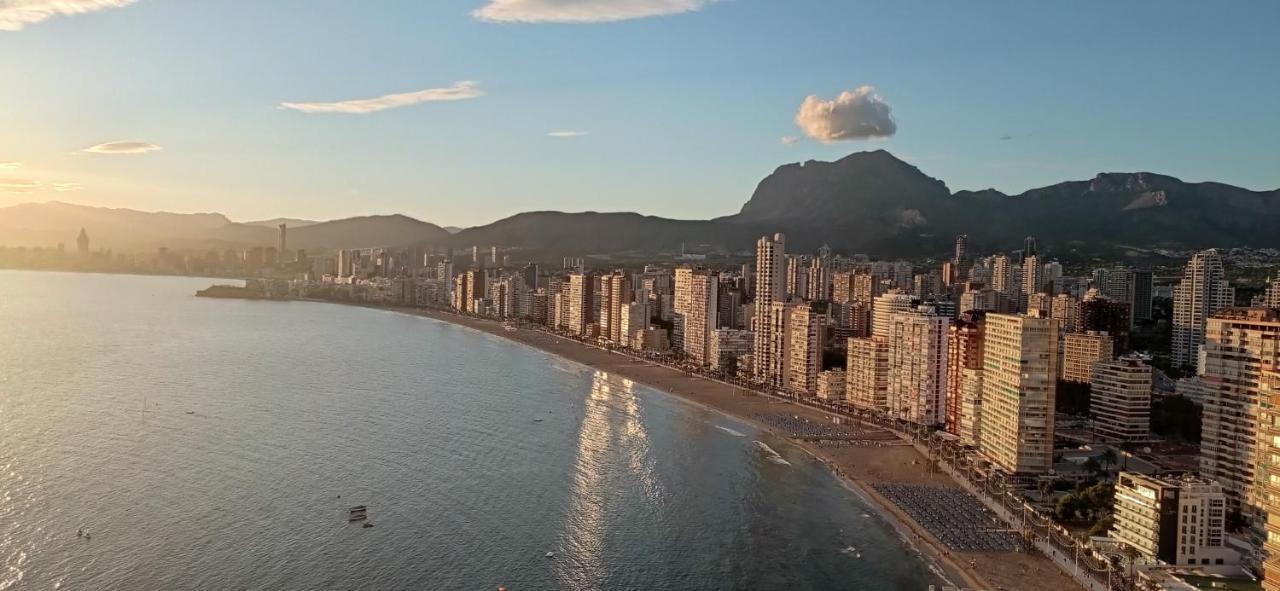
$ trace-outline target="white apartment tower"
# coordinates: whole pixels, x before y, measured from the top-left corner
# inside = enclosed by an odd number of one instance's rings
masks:
[[[774,324],[772,317],[775,302],[785,301],[785,279],[784,274],[785,236],[779,232],[772,237],[762,237],[758,240],[756,254],[754,307],[751,324],[754,337],[752,374],[756,380],[776,385],[780,384],[782,376],[775,371],[784,352],[778,350],[772,331]]]
[[[1216,250],[1211,249],[1196,253],[1185,268],[1183,278],[1174,291],[1172,338],[1172,361],[1175,366],[1189,367],[1196,365],[1199,348],[1204,341],[1207,320],[1215,311],[1231,306],[1234,301],[1234,290],[1226,280],[1222,262]]]

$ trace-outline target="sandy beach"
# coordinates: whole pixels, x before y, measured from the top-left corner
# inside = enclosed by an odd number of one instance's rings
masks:
[[[820,422],[831,421],[821,410],[784,402],[728,385],[540,331],[509,328],[495,321],[421,309],[400,309],[396,311],[457,324],[531,346],[606,373],[614,374],[649,386],[705,408],[731,416],[790,441],[828,465],[854,493],[862,498],[951,585],[980,590],[1077,590],[1082,588],[1049,560],[1038,553],[1010,552],[958,553],[950,551],[896,505],[876,492],[872,485],[887,483],[927,485],[960,488],[950,477],[930,468],[926,458],[888,431],[873,431],[870,437],[883,443],[834,447],[822,446],[789,437],[787,433],[754,418],[763,415],[789,414]]]

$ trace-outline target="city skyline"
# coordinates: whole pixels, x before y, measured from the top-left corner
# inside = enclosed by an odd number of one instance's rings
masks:
[[[239,18],[250,5],[236,2],[193,7],[163,0],[68,2],[21,0],[0,5],[0,65],[16,83],[0,89],[7,135],[0,139],[0,205],[52,199],[113,207],[188,212],[216,209],[240,220],[298,217],[320,219],[399,212],[444,225],[471,226],[527,210],[619,210],[697,219],[733,212],[760,176],[783,162],[833,159],[855,150],[884,148],[946,180],[953,190],[993,187],[1010,193],[1108,170],[1148,171],[1268,190],[1280,187],[1280,176],[1267,161],[1280,136],[1268,100],[1280,83],[1261,73],[1277,42],[1264,30],[1280,8],[1260,2],[1225,13],[1161,4],[1097,5],[1093,11],[1012,5],[967,8],[934,3],[922,9],[828,3],[797,6],[761,0],[589,2],[459,0],[373,11],[334,2],[315,3],[302,17],[287,4],[253,4],[254,20]],[[1199,34],[1174,41],[1162,32],[1186,28]],[[855,43],[848,40],[849,23],[858,23]],[[1249,89],[1224,96],[1213,88]]]

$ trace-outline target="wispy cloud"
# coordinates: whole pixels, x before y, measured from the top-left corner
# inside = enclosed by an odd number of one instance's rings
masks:
[[[27,179],[0,179],[0,192],[9,192],[26,193],[40,191],[51,190],[57,192],[65,192],[82,190],[84,188],[78,183],[69,182],[59,183],[43,183],[39,181]]]
[[[876,91],[874,87],[864,85],[852,91],[844,91],[835,99],[827,101],[811,95],[804,100],[795,117],[795,122],[808,137],[824,143],[833,143],[839,141],[882,138],[894,135],[897,130],[890,106]]]
[[[36,191],[40,188],[40,184],[36,181],[23,179],[0,179],[0,192],[16,192],[23,193]]]
[[[0,170],[13,170],[18,168],[22,166],[22,162],[10,161],[0,161]]]
[[[802,139],[798,136],[785,136],[780,139],[780,142],[784,145],[793,145],[799,142]]]
[[[484,96],[485,92],[478,88],[478,81],[460,81],[449,87],[426,89],[412,92],[384,95],[376,98],[347,100],[334,102],[280,102],[280,108],[310,113],[326,113],[365,114],[427,102],[456,101],[473,99]]]
[[[0,0],[0,31],[20,31],[27,25],[39,23],[56,16],[70,16],[94,12],[106,9],[123,7],[134,3],[138,0]]]
[[[548,133],[547,136],[555,138],[574,138],[589,135],[591,131],[579,130],[556,130]]]
[[[135,141],[114,141],[91,146],[80,150],[81,153],[122,155],[140,154],[162,150],[161,146],[147,142]]]
[[[695,11],[719,0],[489,0],[487,4],[472,13],[475,18],[491,22],[550,23],[588,23],[611,22],[650,17],[677,14]]]

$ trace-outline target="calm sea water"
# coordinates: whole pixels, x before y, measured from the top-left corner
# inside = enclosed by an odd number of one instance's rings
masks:
[[[209,280],[0,271],[0,589],[497,589],[800,589],[919,590],[936,581],[899,540],[821,466],[786,443],[651,389],[468,329],[390,312],[332,305],[197,299],[191,294]],[[367,504],[373,529],[346,523],[346,508]]]

